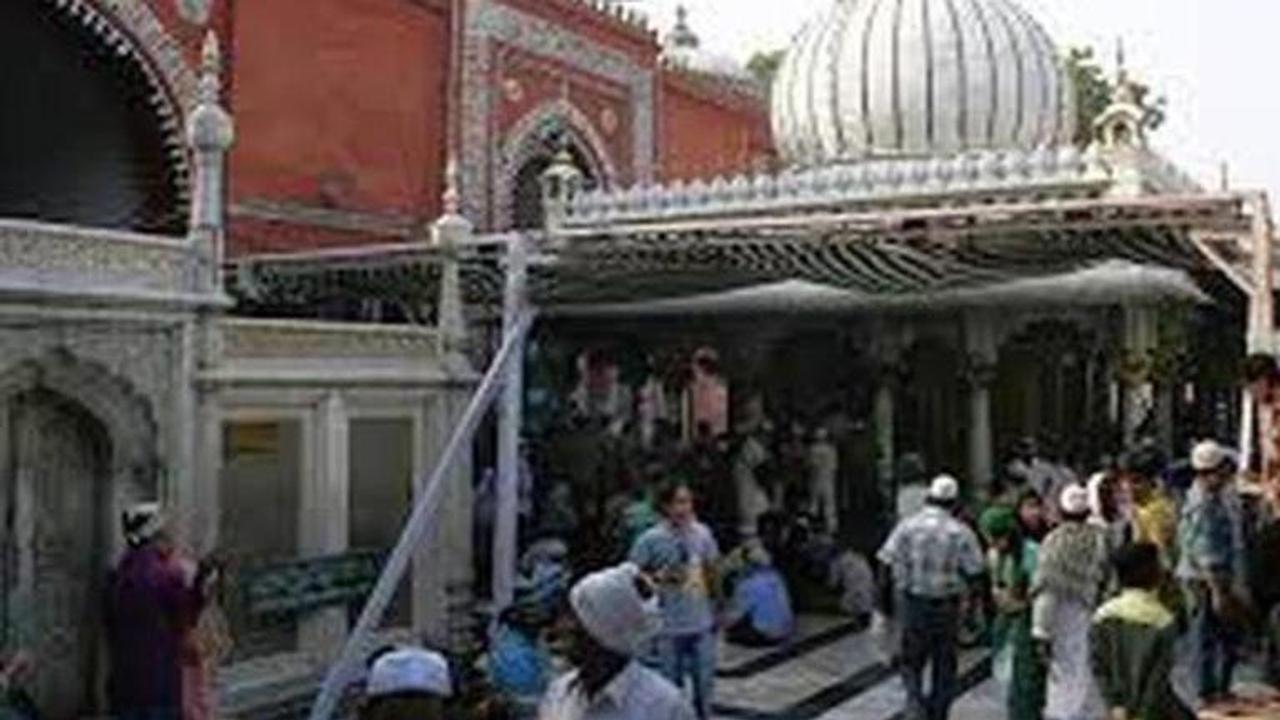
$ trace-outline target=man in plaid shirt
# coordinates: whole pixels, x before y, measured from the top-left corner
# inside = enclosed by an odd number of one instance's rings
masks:
[[[955,692],[957,660],[956,646],[962,603],[970,583],[983,576],[984,564],[980,543],[973,531],[951,514],[959,495],[958,482],[946,475],[935,478],[929,489],[925,508],[900,522],[877,555],[879,561],[891,569],[902,610],[902,672],[908,698],[908,717],[914,720],[946,720]],[[923,674],[926,663],[932,665],[931,692],[926,700],[923,693]]]

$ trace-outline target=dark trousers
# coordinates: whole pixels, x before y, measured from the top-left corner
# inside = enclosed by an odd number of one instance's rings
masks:
[[[1199,652],[1200,697],[1207,699],[1219,697],[1230,692],[1234,671],[1238,658],[1238,646],[1240,642],[1240,632],[1234,623],[1215,612],[1206,592],[1199,592],[1197,599],[1193,627]]]
[[[934,599],[905,595],[902,615],[902,648],[901,667],[907,698],[907,720],[946,720],[956,691],[957,659],[957,639],[960,616],[960,604],[958,598]],[[926,665],[930,668],[930,692],[926,697],[923,688],[923,678]]]
[[[749,617],[745,617],[729,628],[725,635],[727,640],[734,645],[753,648],[775,647],[783,644],[784,640],[772,638],[758,631],[754,626]]]

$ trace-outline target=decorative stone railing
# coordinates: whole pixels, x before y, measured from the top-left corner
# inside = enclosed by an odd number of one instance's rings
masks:
[[[187,239],[145,235],[115,230],[57,225],[20,220],[0,219],[0,287],[7,289],[42,290],[61,293],[115,293],[123,297],[142,294],[154,296],[191,294],[194,258]]]
[[[1098,153],[1069,148],[1055,149],[1044,148],[1029,152],[980,151],[946,158],[871,160],[789,171],[775,175],[741,176],[703,181],[584,193],[571,204],[566,225],[577,226],[784,211],[801,211],[863,205],[892,205],[926,201],[971,201],[978,198],[1002,198],[1022,196],[1079,196],[1105,189],[1112,180],[1111,169]]]
[[[440,352],[438,333],[433,329],[404,325],[380,325],[308,321],[233,318],[220,323],[223,357],[232,360],[296,360],[301,361],[361,359],[366,360],[427,360],[437,358]]]

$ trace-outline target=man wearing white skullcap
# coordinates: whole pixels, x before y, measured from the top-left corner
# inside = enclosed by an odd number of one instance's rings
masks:
[[[128,548],[110,575],[107,585],[105,614],[111,673],[108,685],[108,693],[113,717],[179,717],[183,707],[183,658],[186,636],[204,606],[215,566],[201,561],[193,582],[183,566],[169,533],[162,508],[156,503],[144,503],[125,510],[121,517],[121,526]]]
[[[360,712],[360,720],[432,720],[443,717],[443,701],[453,695],[453,685],[447,660],[438,653],[421,648],[406,647],[391,650],[380,655],[373,662],[366,681],[365,700]]]
[[[1093,615],[1108,577],[1109,554],[1106,530],[1089,522],[1091,507],[1089,490],[1084,485],[1072,484],[1063,488],[1058,499],[1062,523],[1047,536],[1040,549],[1038,563],[1032,585],[1032,634],[1042,654],[1050,659],[1044,716],[1049,720],[1069,720],[1086,717],[1102,717],[1106,712],[1090,664],[1089,632]]]
[[[1179,521],[1179,561],[1175,572],[1192,601],[1193,631],[1200,654],[1200,697],[1208,702],[1230,693],[1245,601],[1236,589],[1244,580],[1245,553],[1242,514],[1238,498],[1229,488],[1233,468],[1230,453],[1216,442],[1205,440],[1192,449],[1191,464],[1196,479],[1186,498]]]
[[[960,624],[961,603],[971,584],[983,577],[985,565],[979,541],[972,529],[954,517],[953,512],[959,498],[959,483],[950,475],[940,475],[933,480],[928,490],[925,507],[899,523],[876,556],[892,572],[902,612],[902,673],[907,694],[908,716],[946,720],[956,690],[957,630]],[[928,699],[923,694],[923,675],[926,664],[931,665],[932,682]]]
[[[662,619],[655,588],[636,566],[628,563],[589,575],[577,583],[571,591],[572,625],[569,631],[568,660],[576,669],[553,682],[540,708],[538,720],[695,720],[695,712],[676,687],[657,673],[638,663],[634,658],[647,647],[661,627]]]

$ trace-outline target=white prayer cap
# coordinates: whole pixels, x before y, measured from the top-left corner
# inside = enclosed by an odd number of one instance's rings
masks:
[[[133,542],[142,543],[154,538],[157,534],[165,528],[166,522],[160,503],[155,502],[133,504],[122,513],[122,525],[125,536]]]
[[[1102,490],[1103,486],[1107,481],[1109,476],[1104,472],[1097,472],[1090,477],[1086,485],[1086,490],[1088,494],[1088,500],[1089,510],[1092,515],[1099,518],[1103,518]]]
[[[953,477],[948,475],[940,475],[933,479],[928,491],[928,498],[939,501],[948,502],[956,500],[959,495],[959,488],[957,480]]]
[[[444,657],[435,652],[420,648],[401,648],[387,653],[378,658],[370,669],[366,685],[366,696],[372,698],[396,695],[426,695],[445,698],[452,696],[452,682],[448,664]]]
[[[744,543],[745,555],[745,559],[750,563],[755,565],[766,566],[772,563],[771,555],[758,538],[754,538]]]
[[[1088,514],[1090,510],[1090,494],[1087,488],[1078,484],[1069,484],[1060,492],[1059,505],[1063,513],[1069,515],[1081,515]]]
[[[1194,445],[1191,455],[1191,463],[1193,470],[1200,472],[1210,471],[1219,469],[1228,461],[1230,457],[1226,449],[1213,440],[1207,440]]]
[[[637,587],[637,582],[648,583],[637,566],[629,562],[585,576],[570,591],[570,602],[576,616],[588,633],[603,647],[626,656],[633,656],[639,653],[661,628],[661,614],[656,592],[645,598]]]

